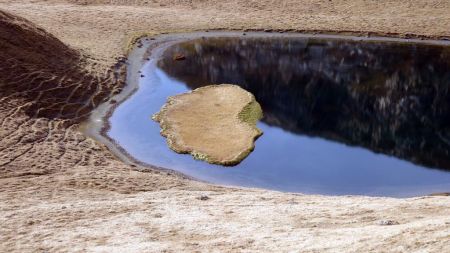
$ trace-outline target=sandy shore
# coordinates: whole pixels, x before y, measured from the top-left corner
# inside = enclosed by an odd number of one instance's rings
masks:
[[[432,196],[404,199],[345,196],[338,197],[291,194],[252,189],[225,188],[194,181],[172,173],[126,165],[117,159],[102,145],[86,137],[78,131],[81,122],[98,104],[123,88],[123,72],[117,62],[125,55],[133,38],[140,35],[205,30],[283,29],[301,31],[322,31],[370,35],[389,35],[403,37],[450,38],[450,1],[306,1],[237,1],[180,1],[170,0],[148,1],[105,1],[74,0],[22,1],[0,0],[0,9],[10,14],[1,13],[0,92],[0,252],[84,252],[88,251],[113,252],[175,252],[186,251],[251,252],[255,251],[348,252],[445,252],[450,244],[450,199],[446,196]],[[17,34],[10,24],[25,28]],[[31,52],[29,60],[18,52]],[[46,29],[49,35],[33,25]],[[117,2],[123,5],[110,5]]]

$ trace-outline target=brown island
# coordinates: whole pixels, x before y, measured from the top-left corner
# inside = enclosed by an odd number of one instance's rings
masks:
[[[199,88],[187,93],[169,97],[165,105],[151,118],[160,123],[162,135],[167,138],[167,142],[170,148],[178,153],[189,153],[196,159],[203,160],[209,163],[230,166],[238,164],[249,155],[254,148],[254,142],[263,132],[256,127],[257,121],[262,118],[262,109],[252,94],[236,85],[223,84],[221,85],[212,85]]]

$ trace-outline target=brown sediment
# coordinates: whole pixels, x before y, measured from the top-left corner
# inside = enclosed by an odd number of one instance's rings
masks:
[[[203,160],[209,163],[231,166],[239,163],[249,155],[254,148],[254,142],[262,133],[256,126],[257,121],[262,118],[262,111],[260,106],[253,95],[236,85],[224,84],[205,86],[184,94],[169,97],[166,103],[159,112],[153,115],[153,119],[161,124],[161,135],[167,138],[167,142],[170,148],[178,153],[189,153],[196,159]]]
[[[76,123],[86,119],[90,111],[115,92],[120,90],[123,85],[124,65],[120,63],[105,73],[99,73],[91,69],[96,65],[77,51],[65,45],[59,40],[42,29],[33,25],[26,20],[4,12],[0,10],[0,45],[2,49],[0,57],[0,95],[4,101],[21,100],[24,104],[19,108],[31,118],[46,118],[63,120],[68,123]]]
[[[370,252],[383,250],[445,252],[449,241],[450,203],[447,196],[420,197],[407,199],[375,198],[356,196],[322,196],[289,194],[269,191],[211,186],[147,167],[127,165],[118,160],[102,145],[78,132],[78,124],[101,101],[122,89],[124,62],[114,66],[127,53],[128,43],[143,34],[154,35],[170,32],[183,32],[211,30],[238,30],[259,31],[270,28],[274,31],[350,34],[355,35],[450,39],[450,1],[347,1],[343,0],[323,1],[272,1],[200,1],[155,0],[117,1],[115,6],[108,0],[54,0],[50,1],[6,0],[0,2],[0,103],[0,222],[0,252],[111,251],[239,251]],[[382,220],[395,220],[398,225],[378,226]],[[205,194],[209,199],[199,200]]]

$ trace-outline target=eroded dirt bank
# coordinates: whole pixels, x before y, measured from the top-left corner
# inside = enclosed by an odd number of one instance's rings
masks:
[[[126,52],[127,42],[135,34],[214,29],[281,29],[348,31],[438,37],[450,37],[450,1],[379,1],[372,3],[361,1],[305,1],[301,5],[296,1],[209,1],[177,1],[161,0],[146,4],[142,1],[118,1],[120,6],[107,5],[110,1],[16,1],[2,0],[0,8],[8,12],[0,12],[0,202],[0,251],[23,252],[50,251],[213,251],[252,251],[359,252],[363,251],[390,252],[419,251],[444,252],[450,241],[450,197],[441,196],[406,199],[374,198],[352,196],[334,197],[286,194],[259,190],[226,188],[200,183],[161,171],[139,172],[139,168],[126,165],[116,159],[101,145],[85,137],[77,131],[78,124],[93,107],[121,88],[121,75],[111,69]],[[17,16],[31,20],[33,24]],[[49,32],[37,28],[35,24]]]

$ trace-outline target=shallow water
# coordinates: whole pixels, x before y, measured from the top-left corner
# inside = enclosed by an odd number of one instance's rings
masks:
[[[110,127],[107,135],[137,160],[156,166],[173,169],[202,180],[221,184],[257,187],[294,192],[340,195],[355,194],[403,197],[450,191],[450,99],[449,95],[450,77],[450,51],[449,47],[379,42],[364,42],[299,38],[204,38],[179,43],[169,48],[160,60],[152,58],[140,69],[144,76],[140,78],[138,90],[117,108],[109,119]],[[257,140],[255,150],[241,163],[234,167],[223,167],[194,160],[191,156],[177,154],[169,149],[159,131],[159,125],[149,118],[158,111],[168,97],[211,83],[230,83],[237,84],[253,93],[262,105],[265,115],[259,127],[265,134]],[[179,53],[186,55],[185,61],[173,61],[173,55]]]

